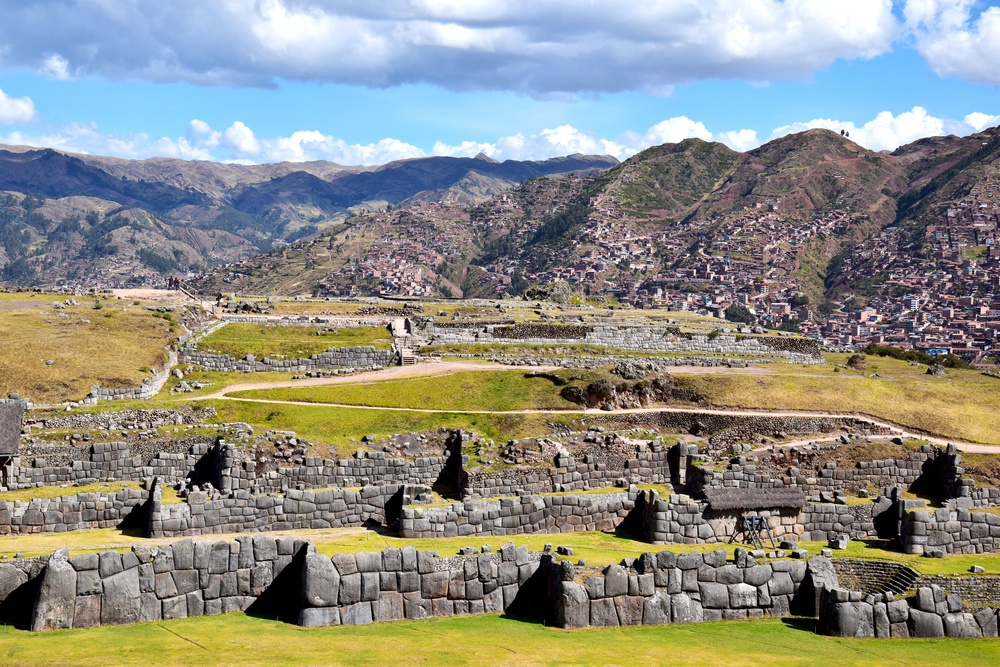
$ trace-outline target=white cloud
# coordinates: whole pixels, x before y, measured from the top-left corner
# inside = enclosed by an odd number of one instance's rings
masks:
[[[749,151],[759,146],[761,143],[755,130],[747,129],[741,130],[722,132],[715,136],[715,140],[725,144],[734,150],[741,152]]]
[[[224,131],[223,135],[225,142],[239,153],[248,156],[255,156],[261,153],[261,144],[257,139],[251,129],[241,121],[235,121],[231,126]]]
[[[873,119],[859,126],[855,122],[830,119],[814,119],[810,121],[795,123],[777,128],[771,134],[772,139],[778,137],[815,128],[824,128],[836,131],[844,130],[850,133],[850,138],[857,143],[875,151],[890,150],[925,137],[952,134],[961,136],[980,131],[985,128],[1000,123],[1000,117],[976,112],[968,115],[961,121],[931,116],[925,108],[917,106],[911,110],[894,115],[888,111],[881,112]]]
[[[41,64],[40,70],[46,75],[53,79],[65,81],[72,78],[69,69],[69,63],[65,58],[58,54],[54,54],[47,57]]]
[[[190,82],[205,85],[272,85],[286,79],[382,86],[428,82],[453,89],[502,89],[541,95],[632,90],[665,92],[674,84],[713,78],[765,81],[806,78],[840,59],[872,58],[888,51],[901,29],[892,12],[892,0],[841,0],[837,3],[808,0],[668,0],[628,3],[610,0],[382,0],[378,2],[309,0],[170,0],[132,0],[128,3],[94,0],[70,3],[41,2],[7,3],[0,29],[0,66],[33,68],[56,77],[97,75],[113,79]]]
[[[979,112],[973,112],[965,117],[964,122],[973,129],[978,132],[986,128],[1000,125],[1000,115],[990,115]]]
[[[35,120],[37,114],[35,108],[33,100],[28,97],[13,98],[9,96],[0,89],[0,125],[9,125],[25,123]]]
[[[974,12],[981,3],[974,0],[907,0],[904,10],[906,25],[914,33],[916,46],[933,70],[940,75],[955,75],[968,80],[1000,86],[1000,7],[990,6],[979,12]]]
[[[191,120],[184,136],[153,138],[146,134],[122,135],[105,134],[94,124],[73,124],[38,134],[15,132],[0,137],[0,143],[50,147],[66,151],[138,159],[156,156],[246,163],[295,162],[326,160],[345,165],[378,165],[397,160],[430,156],[472,157],[481,153],[498,160],[541,160],[576,153],[610,155],[622,161],[651,146],[694,138],[721,142],[738,151],[750,151],[762,143],[755,129],[743,129],[713,132],[702,122],[679,116],[659,122],[643,132],[627,131],[615,137],[603,137],[567,124],[545,129],[533,134],[519,133],[486,141],[466,140],[454,144],[438,141],[428,150],[399,139],[387,138],[364,144],[353,144],[315,130],[296,131],[287,136],[259,137],[244,122],[236,121],[220,132],[199,119]],[[855,142],[874,150],[892,149],[924,137],[945,134],[967,135],[1000,124],[1000,117],[975,111],[958,120],[934,117],[920,106],[895,115],[888,110],[863,123],[830,119],[815,119],[786,125],[771,131],[769,139],[820,127],[836,131],[847,130]]]

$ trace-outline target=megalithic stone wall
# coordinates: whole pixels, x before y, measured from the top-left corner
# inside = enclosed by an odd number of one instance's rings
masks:
[[[949,553],[991,553],[1000,550],[1000,515],[966,509],[955,509],[944,507],[934,510],[918,510],[906,513],[903,518],[900,538],[905,551],[912,554]]]
[[[559,627],[572,628],[695,623],[710,620],[730,620],[785,615],[801,609],[810,614],[815,603],[812,597],[813,586],[803,587],[803,583],[811,577],[812,564],[805,561],[776,561],[759,565],[741,549],[737,550],[734,562],[727,562],[726,550],[720,549],[712,552],[673,553],[669,551],[642,554],[638,559],[628,559],[620,565],[611,565],[580,582],[573,566],[567,560],[561,563],[560,581],[555,588],[555,616],[551,621]]]
[[[580,577],[570,561],[556,561],[550,553],[534,553],[508,542],[498,552],[446,558],[410,547],[369,553],[322,555],[309,542],[259,535],[217,542],[185,540],[161,547],[135,547],[125,555],[114,551],[69,557],[64,549],[46,557],[0,564],[0,619],[17,627],[39,631],[156,621],[253,609],[307,626],[352,625],[386,621],[518,610],[526,616],[562,628],[609,627],[743,619],[791,614],[818,615],[820,632],[843,637],[937,637],[972,638],[997,636],[997,610],[987,607],[973,613],[963,610],[961,599],[936,586],[918,588],[916,597],[903,601],[884,594],[866,595],[841,588],[830,559],[790,560],[757,563],[741,548],[730,563],[725,552],[649,553],[605,567],[600,573]]]
[[[307,358],[280,360],[265,357],[259,360],[250,355],[243,359],[237,359],[229,355],[219,355],[203,353],[187,349],[182,350],[179,357],[179,363],[200,366],[206,370],[222,372],[304,372],[342,368],[360,369],[367,368],[380,368],[394,364],[398,359],[398,353],[393,350],[380,350],[370,346],[331,348],[325,352],[314,354]]]
[[[384,621],[499,612],[518,604],[529,612],[545,609],[546,574],[552,567],[551,556],[528,552],[527,548],[507,543],[499,552],[440,559],[436,554],[407,547],[375,553],[342,554],[331,557],[316,553],[306,555],[302,585],[302,608],[297,622],[304,626],[353,625]]]
[[[240,537],[228,542],[217,542],[185,540],[161,547],[136,547],[124,554],[112,551],[69,557],[65,550],[56,551],[35,574],[37,592],[27,619],[30,629],[38,631],[145,622],[246,610],[275,583],[292,564],[295,553],[303,554],[308,544],[288,537],[276,538],[257,535]],[[6,597],[33,583],[16,566],[11,572],[0,570],[0,592],[11,588]],[[22,608],[21,623],[25,614]]]
[[[579,531],[614,531],[633,509],[635,494],[623,492],[597,495],[522,496],[490,501],[464,501],[441,507],[405,507],[402,511],[399,527],[399,537],[414,538],[469,536],[503,536],[538,533],[553,533]]]
[[[940,586],[919,587],[915,596],[908,599],[896,599],[891,593],[865,595],[860,592],[836,587],[822,593],[823,601],[817,629],[820,633],[841,637],[868,638],[977,638],[998,636],[998,611],[986,606],[974,612],[964,610],[961,597],[954,594],[948,596]]]

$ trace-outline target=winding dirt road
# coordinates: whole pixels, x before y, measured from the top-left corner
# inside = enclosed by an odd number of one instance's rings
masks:
[[[229,386],[210,395],[189,398],[185,400],[223,400],[271,404],[345,408],[384,411],[438,414],[508,414],[613,415],[671,413],[734,416],[755,416],[859,419],[879,427],[890,429],[894,435],[923,439],[942,446],[952,444],[963,452],[1000,454],[1000,446],[964,442],[928,434],[868,415],[859,413],[836,413],[792,410],[782,411],[719,408],[675,407],[664,406],[613,410],[583,409],[549,410],[530,409],[506,411],[484,410],[468,410],[392,407],[320,402],[275,400],[235,397],[228,394],[241,391],[336,385],[341,384],[367,384],[386,380],[423,377],[438,377],[466,370],[500,370],[543,371],[560,370],[559,366],[516,366],[487,363],[431,361],[411,366],[395,367],[352,375],[286,381],[243,383]],[[782,446],[807,444],[813,438],[793,441]]]

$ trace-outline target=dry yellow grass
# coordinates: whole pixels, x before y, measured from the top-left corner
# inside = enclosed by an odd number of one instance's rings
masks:
[[[111,300],[103,303],[102,309],[94,309],[94,298],[80,298],[81,305],[58,310],[51,304],[59,299],[55,295],[37,296],[4,293],[0,299],[0,340],[5,341],[0,354],[0,396],[15,392],[40,404],[82,399],[94,384],[110,387],[137,387],[150,373],[146,369],[162,366],[166,358],[165,346],[175,338],[171,323],[130,302]]]
[[[912,366],[906,362],[870,356],[865,374],[842,369],[835,373],[836,366],[812,367],[773,365],[766,374],[721,373],[679,377],[680,383],[706,397],[705,406],[777,410],[797,410],[867,414],[934,435],[990,444],[1000,444],[1000,381],[973,370],[949,370],[944,378],[926,375],[926,366]],[[844,355],[828,355],[834,363],[843,363]]]

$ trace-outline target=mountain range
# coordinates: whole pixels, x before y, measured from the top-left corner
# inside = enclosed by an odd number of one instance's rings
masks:
[[[995,237],[1000,189],[1000,131],[994,128],[970,136],[926,138],[890,152],[873,153],[838,133],[817,129],[778,138],[746,153],[697,139],[652,147],[619,164],[614,158],[576,155],[539,162],[496,162],[488,158],[426,158],[361,169],[322,162],[249,166],[159,159],[135,161],[23,149],[0,151],[0,227],[4,281],[11,283],[137,279],[184,270],[197,273],[192,285],[205,292],[284,293],[323,295],[492,296],[521,294],[527,288],[565,283],[572,292],[613,297],[638,306],[682,307],[716,314],[736,306],[772,323],[820,320],[846,307],[877,306],[915,291],[929,295],[939,288],[920,284],[922,274],[945,276],[943,299],[961,291],[993,294],[987,280],[1000,265]]]
[[[156,280],[156,275],[206,270],[217,264],[250,256],[342,224],[357,211],[407,204],[411,198],[472,204],[535,177],[553,174],[588,173],[618,164],[614,158],[576,155],[542,161],[496,161],[481,155],[474,158],[433,157],[399,161],[376,167],[345,166],[330,162],[244,165],[156,158],[141,161],[66,153],[50,149],[0,146],[0,261],[3,281],[8,284],[48,284],[85,281],[115,284],[125,281]]]

